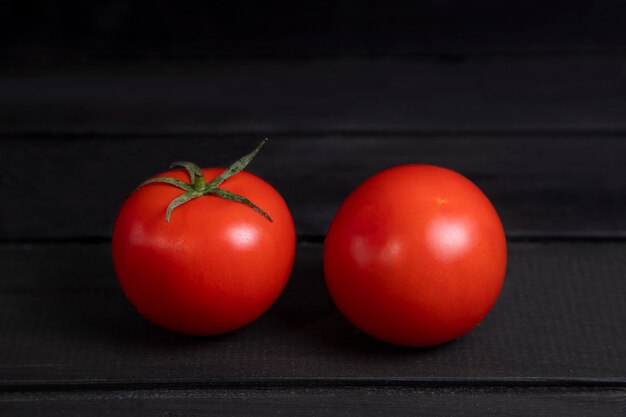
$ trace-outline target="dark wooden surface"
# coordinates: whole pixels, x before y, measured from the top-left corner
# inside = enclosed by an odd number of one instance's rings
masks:
[[[295,60],[246,60],[162,62],[131,62],[79,63],[42,68],[16,64],[0,66],[0,120],[3,134],[14,133],[33,135],[89,133],[98,135],[107,134],[179,135],[189,133],[211,137],[217,134],[333,133],[490,132],[498,134],[512,132],[581,132],[588,135],[625,130],[626,88],[626,55],[579,56],[571,55],[510,56],[499,57],[468,55],[456,60],[425,57],[374,57]]]
[[[161,330],[139,317],[118,289],[112,269],[108,244],[7,244],[0,246],[0,262],[4,269],[0,297],[0,327],[4,331],[0,343],[0,409],[4,415],[153,415],[272,415],[279,412],[289,415],[503,415],[619,416],[626,412],[626,307],[624,303],[626,242],[584,242],[540,241],[510,243],[510,263],[505,287],[496,307],[478,328],[458,341],[427,349],[400,348],[375,341],[354,329],[336,310],[326,292],[322,277],[320,244],[299,244],[295,271],[282,297],[261,319],[239,332],[214,338],[190,338]]]
[[[250,166],[250,170],[266,179],[282,193],[293,213],[300,237],[319,239],[323,237],[338,206],[353,188],[380,170],[404,163],[426,163],[448,167],[464,174],[484,190],[499,211],[509,237],[626,237],[626,171],[624,167],[626,148],[625,135],[611,135],[591,138],[586,135],[412,135],[276,135]],[[109,136],[97,137],[78,135],[59,144],[63,137],[27,138],[7,137],[1,140],[3,151],[0,157],[1,189],[0,230],[6,239],[109,238],[116,213],[127,194],[149,176],[164,171],[172,160],[193,160],[205,166],[226,166],[253,148],[261,135],[166,137]],[[35,182],[28,173],[46,173]]]
[[[0,288],[1,328],[12,337],[0,339],[2,388],[58,388],[87,386],[112,388],[129,384],[143,386],[189,386],[290,384],[402,384],[495,384],[620,386],[626,383],[626,279],[626,242],[599,243],[595,242],[556,242],[510,242],[508,272],[504,289],[494,310],[474,331],[457,341],[433,348],[415,349],[397,347],[376,341],[354,329],[336,310],[324,286],[321,244],[299,244],[295,269],[287,288],[269,312],[252,325],[234,333],[218,337],[201,338],[182,336],[155,327],[137,315],[117,286],[111,264],[109,243],[91,244],[2,245],[0,251],[5,277]]]
[[[200,416],[213,415],[225,417],[236,416],[276,415],[299,416],[360,416],[415,415],[430,417],[451,416],[477,416],[508,417],[530,415],[541,417],[566,416],[571,417],[596,416],[622,416],[626,410],[626,400],[622,389],[608,388],[601,389],[583,388],[575,391],[559,388],[466,388],[388,387],[384,388],[342,387],[321,388],[281,387],[258,389],[186,389],[169,390],[157,389],[135,390],[128,389],[108,391],[23,393],[0,394],[0,406],[8,415],[29,417],[40,414],[43,409],[48,415],[113,416],[121,415],[148,416]]]
[[[409,4],[341,1],[196,4],[152,2],[148,5],[120,1],[63,3],[6,1],[0,8],[0,416],[233,415],[626,416],[626,24],[626,7],[618,1],[469,2],[432,0]],[[469,177],[485,191],[501,215],[509,241],[509,262],[504,290],[495,308],[478,328],[457,341],[426,349],[401,348],[378,342],[359,332],[338,313],[325,288],[321,260],[323,238],[337,206],[357,184],[381,169],[404,163],[426,163],[450,167]],[[187,337],[161,330],[140,317],[118,289],[111,263],[109,238],[114,217],[126,194],[148,176],[165,169],[171,160],[188,159],[204,165],[225,166],[267,137],[272,140],[249,168],[280,190],[295,215],[299,242],[295,268],[286,290],[267,314],[241,331],[214,338]]]

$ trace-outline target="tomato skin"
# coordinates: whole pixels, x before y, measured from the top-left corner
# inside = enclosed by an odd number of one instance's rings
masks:
[[[430,346],[458,338],[476,326],[494,305],[502,287],[506,269],[506,239],[500,219],[487,197],[470,181],[454,171],[429,165],[403,165],[380,172],[367,180],[351,193],[336,213],[326,237],[324,249],[324,269],[328,290],[339,309],[352,323],[369,335],[391,343],[408,346]]]
[[[125,294],[142,316],[164,328],[192,335],[214,335],[232,331],[251,323],[270,307],[284,288],[291,272],[295,253],[295,230],[291,213],[279,193],[269,184],[252,174],[242,171],[225,181],[219,188],[247,197],[272,217],[272,223],[248,206],[211,195],[196,198],[174,209],[168,223],[165,218],[166,207],[184,191],[167,184],[155,183],[143,186],[130,195],[121,208],[114,227],[112,242],[113,261],[119,282]],[[172,170],[154,177],[169,177],[189,182],[188,174],[181,170]],[[202,170],[207,182],[216,177],[225,169],[211,168]]]

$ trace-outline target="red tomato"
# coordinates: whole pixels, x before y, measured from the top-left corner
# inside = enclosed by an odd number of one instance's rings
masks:
[[[349,196],[335,215],[325,241],[324,254],[324,269],[329,292],[340,310],[354,325],[374,337],[392,343],[409,346],[430,346],[458,338],[478,324],[493,306],[501,290],[506,268],[506,239],[500,219],[486,196],[468,179],[448,169],[425,165],[405,165],[386,170],[368,179]]]
[[[281,196],[271,185],[254,175],[242,171],[226,180],[219,188],[247,198],[271,216],[271,221],[247,205],[208,194],[193,199],[173,209],[169,223],[165,216],[167,205],[185,192],[169,184],[153,183],[140,187],[124,203],[115,222],[112,245],[114,265],[122,289],[141,315],[160,326],[179,332],[196,335],[215,335],[235,330],[253,321],[268,309],[284,288],[292,268],[295,251],[295,228],[290,211]],[[186,182],[190,176],[182,170],[172,170],[159,175],[154,178],[167,177]],[[223,173],[224,169],[201,169],[208,182]]]

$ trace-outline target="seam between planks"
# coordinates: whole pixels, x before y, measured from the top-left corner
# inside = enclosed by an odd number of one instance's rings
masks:
[[[257,389],[330,388],[421,388],[425,389],[454,388],[530,389],[553,388],[568,389],[613,389],[626,390],[626,378],[609,378],[605,379],[589,378],[481,378],[451,378],[421,379],[401,378],[395,379],[373,378],[340,378],[298,378],[240,379],[155,381],[142,380],[119,382],[95,381],[75,381],[43,382],[39,383],[5,382],[0,383],[0,392],[34,392],[88,391],[143,390],[175,389],[180,390],[205,389]]]
[[[421,138],[434,138],[484,140],[491,140],[498,138],[504,140],[545,140],[545,136],[573,139],[584,139],[597,138],[623,140],[626,135],[626,127],[594,127],[592,128],[552,128],[548,127],[499,129],[395,129],[329,129],[325,130],[309,129],[283,129],[279,128],[232,130],[227,128],[211,130],[212,129],[184,130],[176,128],[151,131],[140,129],[117,129],[110,131],[103,129],[90,130],[74,129],[48,129],[28,131],[18,129],[0,130],[0,140],[77,140],[90,139],[94,140],[157,139],[205,139],[208,135],[213,139],[256,139],[263,137],[282,139],[295,137],[306,139],[342,138],[349,139],[402,139],[413,140]]]

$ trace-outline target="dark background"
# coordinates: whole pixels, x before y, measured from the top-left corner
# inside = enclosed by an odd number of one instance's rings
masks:
[[[624,4],[619,1],[566,0],[500,2],[491,0],[471,2],[452,0],[434,0],[415,2],[373,1],[280,1],[182,2],[113,0],[85,2],[6,1],[0,7],[4,55],[20,59],[54,61],[58,60],[77,61],[97,58],[118,59],[152,59],[157,60],[187,58],[299,58],[355,56],[402,56],[406,57],[479,54],[554,53],[619,53],[624,51]]]
[[[207,415],[239,415],[282,412],[288,415],[376,415],[380,413],[434,415],[622,415],[626,408],[626,260],[626,3],[618,1],[458,1],[383,2],[329,1],[133,2],[123,0],[82,2],[7,1],[0,3],[0,290],[0,414],[35,416],[72,412],[78,415]],[[508,237],[509,265],[501,299],[482,325],[461,340],[435,348],[410,350],[381,344],[360,333],[340,316],[326,293],[321,266],[322,241],[334,213],[345,196],[365,178],[385,168],[404,163],[427,163],[449,167],[467,176],[486,192],[501,216]],[[162,331],[139,318],[116,285],[110,258],[110,234],[115,215],[125,196],[146,177],[163,170],[174,160],[191,160],[205,166],[225,166],[253,148],[265,136],[271,140],[249,169],[277,187],[291,208],[297,225],[298,251],[294,273],[282,297],[262,319],[235,334],[209,339],[187,338]]]
[[[465,174],[485,190],[500,211],[509,236],[624,236],[625,174],[621,167],[625,147],[621,138],[626,126],[626,10],[619,1],[466,2],[458,1],[387,2],[127,2],[6,2],[0,4],[0,136],[2,141],[0,239],[108,239],[117,207],[133,186],[177,159],[189,159],[203,165],[226,165],[266,136],[273,141],[250,169],[268,178],[283,194],[294,211],[300,237],[321,240],[340,201],[358,183],[379,170],[402,163],[419,162],[444,165]],[[305,183],[311,192],[299,192]]]

